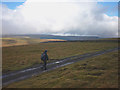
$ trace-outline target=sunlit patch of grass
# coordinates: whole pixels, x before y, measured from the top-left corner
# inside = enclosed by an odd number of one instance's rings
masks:
[[[6,47],[15,46],[23,45],[34,44],[43,42],[54,41],[64,41],[66,40],[56,39],[36,39],[28,37],[24,37],[22,38],[1,38],[2,40],[2,47]]]
[[[103,54],[105,55],[98,56],[80,61],[71,65],[66,66],[56,69],[53,71],[46,72],[40,75],[35,76],[29,79],[14,83],[7,86],[5,87],[8,88],[43,88],[118,88],[118,57],[116,57],[118,54],[118,52],[110,52],[112,53]]]
[[[12,38],[0,38],[0,39],[4,39],[2,40],[7,39],[14,39]]]

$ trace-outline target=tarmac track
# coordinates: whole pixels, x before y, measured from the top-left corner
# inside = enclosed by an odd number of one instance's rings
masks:
[[[77,62],[81,60],[83,60],[87,58],[93,57],[104,54],[109,52],[116,51],[119,49],[120,49],[120,48],[115,48],[106,50],[102,51],[98,51],[93,53],[87,53],[82,55],[78,55],[66,58],[52,62],[47,64],[47,70],[45,70],[41,69],[42,65],[43,64],[36,65],[32,67],[16,71],[7,73],[2,75],[2,77],[1,76],[0,79],[2,78],[2,82],[2,86],[5,86],[14,82],[15,82],[29,78],[36,75],[42,74],[42,73],[50,71],[55,69],[61,67]]]

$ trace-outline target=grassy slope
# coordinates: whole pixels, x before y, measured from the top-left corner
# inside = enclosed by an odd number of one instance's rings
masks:
[[[17,82],[7,86],[6,88],[118,88],[118,52],[110,52],[112,53],[103,54],[105,55],[98,56],[80,61],[78,63],[74,63],[74,64],[62,67],[63,68],[55,69],[54,71],[50,71],[37,76],[35,76],[29,79],[23,81]]]
[[[48,55],[50,59],[60,59],[66,57],[73,56],[78,54],[82,54],[91,52],[95,52],[101,50],[117,47],[118,43],[112,42],[60,42],[56,43],[43,43],[37,44],[25,45],[17,46],[7,47],[3,47],[2,54],[3,72],[5,72],[11,70],[16,70],[30,66],[36,64],[41,63],[40,57],[42,52],[46,49],[48,49]]]

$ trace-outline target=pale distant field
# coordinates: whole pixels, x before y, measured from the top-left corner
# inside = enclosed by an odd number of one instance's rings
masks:
[[[35,39],[27,37],[23,37],[25,38],[1,38],[0,39],[2,39],[2,47],[16,46],[19,45],[25,45],[38,43],[52,41],[63,41],[65,40],[57,39]],[[0,45],[0,47],[1,47],[1,46]]]

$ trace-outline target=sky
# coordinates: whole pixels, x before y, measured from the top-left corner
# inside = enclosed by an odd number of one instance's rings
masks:
[[[41,2],[38,2],[34,0],[24,0],[24,2],[2,2],[1,9],[2,7],[2,18],[0,18],[2,21],[2,34],[43,34],[62,35],[73,35],[71,36],[78,35],[94,35],[102,37],[117,37],[118,35],[118,4],[117,0],[115,1],[117,2],[104,2],[104,0],[100,0],[93,2],[84,2],[81,0],[83,2],[77,2],[79,1],[73,2],[73,0],[69,1],[65,0],[62,0],[62,2],[57,2],[53,0],[51,0],[44,2],[41,0]]]
[[[109,15],[109,16],[118,16],[118,10],[116,8],[117,8],[118,5],[118,2],[99,2],[97,4],[104,6],[103,6],[108,8],[108,11],[106,12],[107,15]],[[24,4],[25,1],[24,2],[3,2],[2,4],[6,5],[9,9],[16,9],[16,7],[21,5]],[[116,10],[115,10],[116,9]]]

